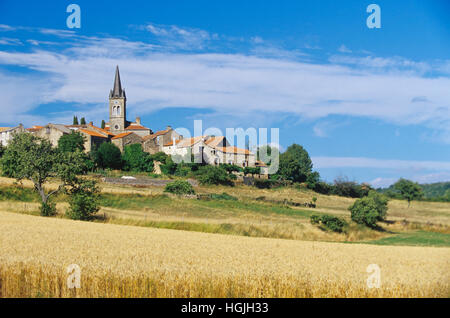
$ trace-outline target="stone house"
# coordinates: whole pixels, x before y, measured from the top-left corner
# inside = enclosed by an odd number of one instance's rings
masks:
[[[14,134],[23,132],[25,129],[22,124],[17,125],[19,126],[13,127],[0,127],[0,145],[5,146],[7,146],[10,140],[13,138]]]
[[[167,126],[166,130],[157,131],[156,133],[143,137],[143,150],[152,154],[163,151],[163,145],[170,142],[170,141],[183,139],[181,138],[183,137],[174,130],[173,130],[171,126]]]
[[[111,140],[114,145],[116,145],[123,153],[125,146],[138,143],[138,144],[142,144],[142,137],[133,132],[125,132],[114,136]]]

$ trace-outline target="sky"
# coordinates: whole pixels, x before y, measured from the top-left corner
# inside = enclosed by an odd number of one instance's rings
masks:
[[[331,182],[338,177],[371,184],[376,187],[387,187],[401,177],[424,183],[450,181],[450,2],[446,0],[415,1],[362,0],[272,1],[103,1],[19,1],[1,0],[0,5],[0,93],[2,98],[0,126],[12,126],[22,123],[27,127],[52,123],[71,124],[74,114],[100,125],[102,119],[108,120],[108,95],[113,83],[115,67],[119,64],[123,86],[126,90],[128,120],[140,116],[143,124],[155,131],[171,126],[192,129],[194,120],[203,120],[203,127],[232,128],[279,128],[279,147],[283,151],[293,143],[301,144],[309,153],[323,180]],[[78,4],[81,10],[81,28],[68,29],[66,7],[72,3]],[[381,28],[368,28],[366,7],[373,2],[381,7]]]

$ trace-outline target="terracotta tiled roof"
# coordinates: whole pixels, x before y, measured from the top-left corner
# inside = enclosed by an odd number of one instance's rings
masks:
[[[211,137],[205,141],[205,144],[209,146],[214,148],[218,146],[220,144],[225,140],[225,137],[223,136],[213,136],[215,137]],[[224,144],[226,144],[225,142]]]
[[[26,130],[31,132],[35,132],[43,128],[43,126],[39,126],[35,125],[30,128],[27,128]]]
[[[84,129],[80,129],[80,131],[91,136],[106,138],[108,138],[108,137],[101,134],[97,132],[90,130]]]
[[[177,146],[178,147],[190,147],[197,143],[198,142],[204,139],[204,136],[197,136],[199,137],[185,138],[187,139],[176,140],[175,143]],[[173,145],[173,141],[167,142],[169,143],[164,144],[164,146],[171,146]]]
[[[165,134],[169,132],[171,130],[167,129],[166,130],[158,131],[156,133],[143,137],[143,139],[144,141],[156,138],[157,137]]]
[[[141,125],[135,124],[130,124],[129,126],[124,129],[129,130],[150,130],[150,129],[145,127]]]
[[[119,134],[112,138],[113,140],[123,138],[133,133],[131,132],[127,132]]]
[[[255,166],[258,167],[267,167],[267,165],[263,162],[259,160],[258,160],[255,162]]]
[[[109,127],[107,131],[106,127],[105,129],[103,129],[99,127],[97,127],[91,124],[89,124],[89,126],[96,130],[100,131],[100,132],[105,134],[109,136],[115,136],[115,134],[113,134],[113,133],[109,131]]]
[[[215,148],[225,153],[241,154],[245,154],[248,155],[252,154],[249,150],[235,147],[236,146],[230,146],[228,147],[217,147]]]
[[[10,129],[10,127],[0,127],[0,132],[2,132]]]

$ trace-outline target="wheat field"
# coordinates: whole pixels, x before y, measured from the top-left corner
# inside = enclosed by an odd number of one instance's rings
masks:
[[[299,241],[222,235],[74,221],[4,212],[0,212],[0,297],[448,297],[450,293],[449,261],[450,248],[377,246],[370,245]],[[71,264],[77,264],[81,270],[81,287],[72,289],[67,288],[67,267]],[[369,289],[366,282],[369,275],[366,271],[368,264],[377,264],[380,268],[381,287]]]

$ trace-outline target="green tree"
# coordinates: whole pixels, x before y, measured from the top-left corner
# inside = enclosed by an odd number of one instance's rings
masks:
[[[95,149],[91,155],[97,167],[104,169],[122,169],[122,163],[121,152],[119,148],[113,144],[108,142],[104,142],[96,149]]]
[[[73,119],[73,125],[79,125],[78,119],[77,116],[74,116]]]
[[[368,194],[368,197],[373,199],[377,207],[378,216],[377,220],[382,221],[386,220],[386,217],[388,209],[388,204],[389,198],[384,195],[375,191],[376,190],[370,190]]]
[[[311,173],[313,165],[309,155],[305,149],[301,145],[294,144],[289,146],[287,150],[279,156],[279,173],[283,178],[297,182],[305,182],[309,174]]]
[[[105,126],[106,124],[104,120],[102,120],[101,124],[101,128],[104,129],[105,129]]]
[[[351,219],[356,223],[365,225],[372,228],[376,228],[376,223],[379,218],[379,214],[377,205],[374,199],[369,197],[365,197],[356,200],[349,208],[351,215]]]
[[[80,125],[86,125],[86,121],[84,117],[82,117],[80,121]]]
[[[100,191],[95,181],[83,179],[79,179],[77,183],[67,191],[70,195],[69,200],[69,208],[66,212],[66,214],[69,218],[77,220],[91,220],[99,209],[99,193]]]
[[[125,146],[124,151],[122,155],[123,166],[123,170],[127,171],[144,172],[153,172],[154,164],[153,166],[153,161],[149,153],[143,151],[141,144],[133,144]]]
[[[398,191],[403,199],[406,199],[408,202],[408,209],[410,205],[411,201],[417,199],[415,200],[422,198],[423,194],[422,189],[418,183],[406,179],[400,178],[394,185],[394,189]]]
[[[72,131],[70,134],[66,134],[60,137],[58,141],[58,149],[63,152],[67,152],[84,151],[85,149],[84,145],[85,141],[85,137],[78,132]]]
[[[26,179],[32,181],[35,189],[39,194],[41,198],[41,215],[48,216],[56,213],[54,204],[49,202],[50,197],[63,190],[67,186],[74,186],[77,182],[76,174],[81,174],[86,172],[84,160],[84,154],[79,151],[71,153],[63,153],[52,147],[51,143],[47,139],[40,138],[28,133],[21,133],[14,136],[5,152],[1,162],[3,172],[9,177],[15,178],[19,182]],[[56,190],[46,191],[44,185],[50,178],[56,178],[60,179],[60,184]]]
[[[4,153],[6,148],[0,143],[0,159],[2,157]]]

